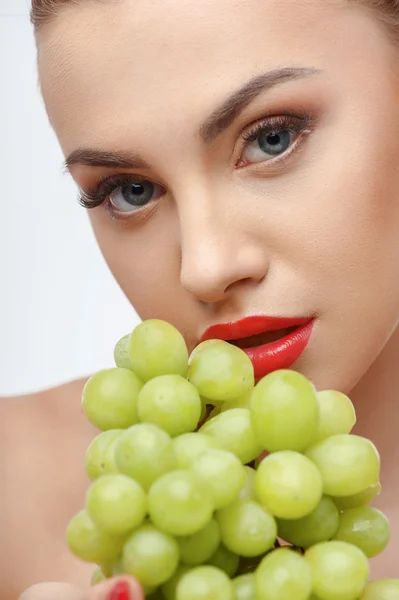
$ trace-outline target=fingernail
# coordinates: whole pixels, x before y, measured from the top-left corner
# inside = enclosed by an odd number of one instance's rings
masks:
[[[123,581],[120,581],[112,588],[107,597],[107,600],[131,600],[131,596],[130,587],[128,583]]]

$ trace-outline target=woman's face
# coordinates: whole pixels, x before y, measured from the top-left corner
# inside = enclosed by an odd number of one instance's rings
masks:
[[[163,318],[178,326],[192,348],[209,325],[235,321],[249,315],[314,318],[311,340],[294,366],[320,386],[349,390],[369,368],[392,335],[399,319],[399,87],[393,67],[396,57],[383,29],[362,9],[338,0],[161,0],[128,0],[104,3],[82,1],[80,6],[68,7],[39,35],[39,64],[43,91],[49,115],[75,180],[87,200],[104,196],[104,203],[89,213],[101,249],[116,279],[142,318]]]

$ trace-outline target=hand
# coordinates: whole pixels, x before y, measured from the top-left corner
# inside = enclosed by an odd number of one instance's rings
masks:
[[[28,589],[20,596],[18,600],[144,600],[144,594],[138,582],[132,578],[127,577],[114,578],[90,588],[86,589],[65,583],[44,583],[36,585]]]

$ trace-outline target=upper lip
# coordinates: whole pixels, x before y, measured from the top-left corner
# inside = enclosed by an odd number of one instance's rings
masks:
[[[218,339],[228,341],[237,340],[254,336],[264,333],[290,328],[300,327],[309,323],[313,317],[280,317],[256,315],[247,317],[237,321],[213,325],[206,329],[201,338],[201,342],[211,339]]]

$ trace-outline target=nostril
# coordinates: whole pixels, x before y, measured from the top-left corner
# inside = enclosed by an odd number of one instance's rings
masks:
[[[202,266],[197,267],[199,268],[191,270],[188,274],[181,273],[181,284],[183,288],[200,301],[208,303],[213,303],[219,301],[224,298],[226,292],[228,287],[222,273],[213,272],[209,269]]]
[[[252,239],[242,239],[241,232],[227,231],[223,227],[219,235],[200,235],[200,231],[192,232],[191,237],[187,235],[181,250],[181,266],[180,279],[182,287],[198,300],[207,303],[215,303],[225,299],[240,288],[253,286],[259,284],[266,276],[269,265],[266,254],[265,249]]]

